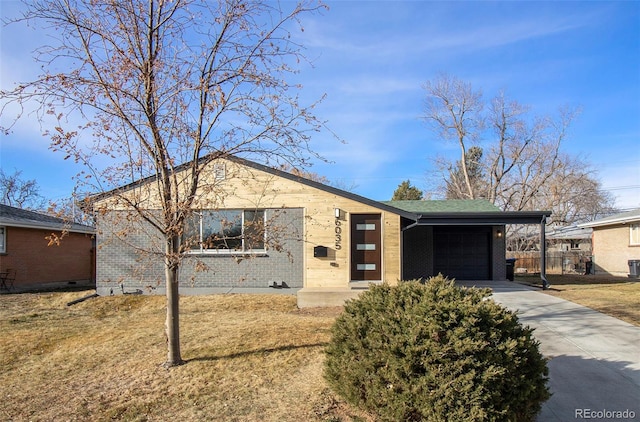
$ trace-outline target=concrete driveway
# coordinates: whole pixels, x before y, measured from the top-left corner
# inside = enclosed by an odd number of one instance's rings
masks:
[[[512,310],[517,310],[522,323],[536,329],[534,335],[541,344],[541,351],[549,360],[548,365],[550,373],[549,385],[553,396],[544,404],[538,422],[555,421],[592,420],[607,421],[640,420],[640,328],[580,305],[545,294],[536,289],[509,282],[494,282],[459,282],[463,285],[493,288],[493,299]]]

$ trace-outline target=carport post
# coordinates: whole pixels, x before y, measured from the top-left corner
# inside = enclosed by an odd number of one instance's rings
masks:
[[[543,216],[541,222],[541,229],[540,238],[541,248],[540,246],[541,256],[540,273],[542,282],[542,286],[543,290],[547,290],[549,288],[549,284],[546,278],[546,220],[546,216]]]

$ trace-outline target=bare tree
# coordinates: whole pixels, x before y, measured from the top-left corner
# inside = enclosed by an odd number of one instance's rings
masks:
[[[287,172],[299,177],[311,180],[319,183],[326,184],[330,183],[329,179],[325,176],[317,173],[306,170],[293,167],[287,163],[279,165],[279,169],[285,172]]]
[[[163,261],[167,300],[166,331],[168,346],[167,367],[183,363],[180,350],[178,272],[187,247],[182,243],[186,219],[191,215],[195,204],[214,189],[204,183],[203,171],[219,159],[236,153],[271,164],[286,163],[303,168],[314,155],[309,144],[311,134],[323,126],[312,113],[313,103],[305,107],[298,102],[298,86],[288,84],[287,79],[304,56],[291,35],[302,14],[319,10],[323,5],[309,2],[283,4],[248,0],[199,1],[195,0],[44,0],[27,3],[27,11],[20,20],[34,21],[55,31],[55,43],[37,50],[45,73],[36,80],[18,85],[14,90],[1,93],[5,103],[35,100],[44,105],[39,111],[58,117],[59,125],[51,131],[52,149],[64,151],[67,157],[85,165],[85,172],[79,178],[91,182],[94,192],[110,191],[110,206],[130,210],[159,234],[159,256]],[[149,176],[145,191],[111,190],[127,181],[135,181]],[[79,116],[87,121],[80,128],[71,126],[70,120]],[[159,209],[149,209],[156,202]]]
[[[562,148],[566,142],[568,130],[578,111],[571,109],[560,109],[556,117],[528,117],[528,108],[514,101],[508,102],[501,93],[492,102],[488,119],[493,130],[489,135],[495,140],[490,146],[484,165],[488,176],[488,199],[505,210],[515,211],[539,209],[551,210],[553,214],[548,224],[568,225],[595,219],[611,212],[613,208],[613,197],[602,190],[595,171],[583,157],[562,152]]]
[[[615,213],[614,199],[610,193],[603,191],[595,171],[592,166],[579,156],[571,156],[567,154],[563,154],[559,157],[561,164],[541,188],[535,200],[535,206],[539,209],[547,209],[553,211],[549,224],[564,226],[582,222],[591,221]]]
[[[529,117],[527,108],[514,101],[508,101],[502,93],[491,100],[486,109],[479,91],[474,91],[470,84],[448,76],[441,76],[425,85],[427,92],[427,105],[424,117],[444,140],[456,138],[460,147],[461,157],[454,165],[448,160],[440,160],[439,164],[444,177],[444,183],[454,190],[452,194],[458,198],[484,198],[506,210],[527,210],[539,190],[561,165],[560,148],[566,136],[566,131],[576,112],[561,112],[558,118]],[[481,142],[489,146],[482,149],[476,145]],[[478,183],[479,178],[484,179],[483,183]]]
[[[440,177],[438,190],[450,199],[485,198],[505,211],[517,211],[541,209],[554,211],[551,223],[567,225],[596,218],[611,211],[613,202],[611,196],[602,190],[595,172],[581,156],[564,154],[562,148],[566,142],[568,130],[577,113],[576,109],[562,109],[554,116],[532,116],[528,107],[507,99],[503,93],[499,94],[484,107],[479,92],[473,90],[470,85],[449,77],[441,77],[426,85],[428,99],[425,114],[425,118],[443,139],[457,138],[463,158],[456,161],[440,157],[436,162]],[[512,227],[511,232],[521,230],[517,227]]]
[[[296,176],[311,180],[316,182],[335,187],[335,188],[350,192],[354,192],[357,187],[357,185],[344,179],[330,180],[325,176],[318,173],[293,167],[289,164],[285,163],[279,166],[280,170],[290,173]]]
[[[528,116],[528,108],[514,101],[507,101],[502,93],[492,100],[488,119],[491,130],[487,135],[492,141],[487,155],[488,199],[505,210],[516,211],[531,209],[544,186],[565,164],[560,148],[566,140],[567,131],[576,114],[576,110],[560,110],[557,118]]]
[[[473,142],[477,141],[484,125],[482,113],[483,106],[482,99],[482,93],[473,89],[471,85],[457,78],[446,75],[441,75],[433,81],[429,81],[423,86],[427,93],[424,118],[444,140],[456,140],[460,148],[460,166],[464,182],[465,188],[461,193],[465,198],[474,199],[476,195],[470,179],[467,157],[467,150]]]
[[[59,199],[54,201],[50,200],[46,209],[46,213],[50,215],[61,219],[70,224],[75,223],[93,226],[95,223],[93,214],[90,210],[91,206],[88,202],[88,194],[78,194],[74,191],[70,197]]]
[[[0,200],[2,204],[20,208],[35,210],[42,210],[46,202],[45,198],[40,193],[40,189],[35,179],[27,180],[22,178],[22,171],[16,170],[10,175],[0,168],[0,190],[1,198]]]

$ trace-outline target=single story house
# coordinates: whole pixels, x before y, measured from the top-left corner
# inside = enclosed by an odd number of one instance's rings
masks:
[[[579,225],[581,227],[593,229],[592,242],[593,261],[595,274],[608,274],[616,276],[627,276],[630,270],[629,265],[629,260],[640,260],[640,208],[627,212],[621,213]]]
[[[403,279],[425,278],[439,273],[462,280],[505,280],[506,274],[504,233],[506,224],[543,224],[551,212],[502,212],[486,201],[412,201],[380,202],[238,157],[232,156],[212,162],[202,175],[202,189],[197,195],[197,210],[190,216],[182,241],[187,257],[180,269],[180,293],[185,294],[228,292],[297,292],[299,307],[341,304],[346,298],[355,296],[370,283],[385,282],[394,284]],[[149,221],[137,220],[127,203],[147,209],[160,209],[151,190],[155,177],[149,177],[94,198],[97,232],[97,294],[116,294],[122,292],[164,293],[164,273],[161,256],[150,251],[150,246],[162,243]],[[134,230],[127,230],[124,225],[132,223]]]
[[[547,250],[550,252],[581,252],[586,254],[590,254],[592,249],[591,245],[592,229],[588,227],[579,227],[575,225],[559,227],[547,229],[546,235],[547,243]]]
[[[546,233],[547,245],[547,273],[574,274],[592,274],[592,263],[591,259],[592,251],[591,245],[592,229],[587,227],[579,227],[575,225],[558,227],[550,229],[548,228]]]
[[[0,274],[5,281],[6,290],[21,291],[57,283],[65,283],[92,282],[94,266],[93,252],[94,228],[79,224],[70,224],[62,219],[31,211],[0,204]],[[61,236],[63,231],[69,231],[61,242],[52,244],[48,239],[52,235]]]

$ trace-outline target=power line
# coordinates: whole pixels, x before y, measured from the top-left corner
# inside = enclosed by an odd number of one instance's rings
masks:
[[[604,187],[601,189],[606,190],[610,190],[608,191],[615,190],[619,190],[636,189],[640,189],[640,185],[630,185],[626,186],[622,186]]]

